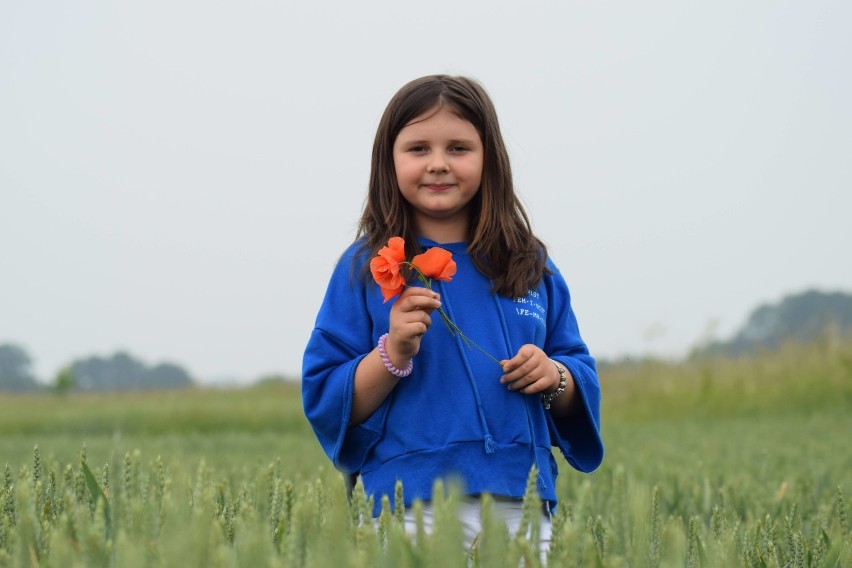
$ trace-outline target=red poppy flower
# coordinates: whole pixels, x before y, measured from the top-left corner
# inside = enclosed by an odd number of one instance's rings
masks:
[[[456,273],[457,267],[455,262],[452,258],[452,253],[439,247],[432,247],[425,252],[414,257],[411,262],[425,277],[440,280],[447,282],[451,281],[451,277]]]
[[[385,302],[401,293],[407,281],[401,271],[401,263],[405,262],[404,240],[399,237],[393,237],[388,241],[388,245],[378,251],[378,255],[371,260],[370,267],[373,278],[380,287]]]

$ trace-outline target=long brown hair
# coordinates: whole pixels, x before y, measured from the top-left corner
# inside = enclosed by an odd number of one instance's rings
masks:
[[[474,125],[482,141],[484,153],[483,169],[480,188],[470,203],[470,220],[467,237],[469,254],[477,268],[493,282],[493,292],[510,297],[521,297],[538,285],[546,270],[547,248],[533,233],[529,220],[514,190],[511,168],[494,106],[484,88],[471,78],[440,75],[431,75],[410,81],[397,92],[386,107],[378,127],[373,147],[368,194],[358,229],[358,237],[365,237],[364,248],[374,255],[393,235],[405,238],[407,259],[420,252],[412,208],[402,196],[397,181],[393,157],[393,146],[400,131],[413,120],[429,111],[446,108]]]

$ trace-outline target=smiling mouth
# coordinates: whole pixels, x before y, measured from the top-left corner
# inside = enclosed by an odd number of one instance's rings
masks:
[[[453,184],[426,184],[425,187],[430,190],[437,191],[444,191],[449,189],[453,187]]]

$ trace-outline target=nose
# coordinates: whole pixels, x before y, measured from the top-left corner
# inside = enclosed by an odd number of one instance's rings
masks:
[[[443,173],[448,171],[448,164],[445,156],[440,152],[435,152],[430,155],[430,160],[427,166],[427,171],[431,173]]]

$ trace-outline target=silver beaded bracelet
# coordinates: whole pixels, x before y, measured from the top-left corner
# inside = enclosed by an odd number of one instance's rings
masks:
[[[548,410],[550,409],[552,401],[562,394],[565,390],[567,385],[567,373],[565,368],[555,361],[551,360],[558,370],[560,378],[559,384],[557,390],[551,393],[543,393],[541,396],[544,408]]]

